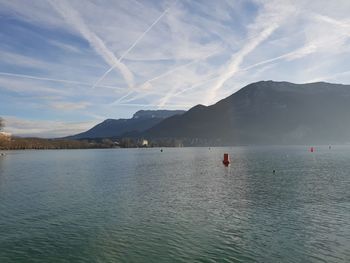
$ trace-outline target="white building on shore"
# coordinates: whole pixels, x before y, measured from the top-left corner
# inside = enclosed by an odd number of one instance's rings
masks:
[[[143,147],[148,147],[148,140],[144,139],[141,141],[142,148]]]

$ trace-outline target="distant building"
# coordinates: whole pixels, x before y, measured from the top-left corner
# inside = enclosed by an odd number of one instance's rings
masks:
[[[148,147],[148,140],[143,139],[141,142],[142,147]]]

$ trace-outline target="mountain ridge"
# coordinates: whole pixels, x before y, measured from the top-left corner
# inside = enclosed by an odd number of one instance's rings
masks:
[[[130,119],[107,119],[100,123],[96,125],[87,131],[74,135],[66,137],[66,139],[78,140],[85,139],[112,138],[116,138],[121,136],[126,133],[136,133],[144,131],[158,123],[164,119],[170,116],[184,113],[184,111],[178,110],[140,110],[135,113]]]
[[[121,119],[117,120],[109,119],[94,127],[95,131],[101,126],[105,132],[102,137],[117,137],[146,138],[150,140],[179,140],[186,146],[195,146],[210,145],[214,146],[276,144],[307,144],[320,143],[324,144],[337,143],[346,143],[350,142],[350,111],[350,85],[321,82],[298,84],[282,81],[274,81],[270,80],[255,82],[247,85],[231,95],[209,106],[199,104],[186,111],[172,112],[168,115],[162,115],[162,119],[156,117],[153,111],[140,111],[134,114],[132,119]],[[91,137],[88,131],[82,134],[86,137]],[[117,127],[119,132],[109,126]],[[162,111],[158,111],[160,115]]]
[[[350,110],[350,86],[348,85],[320,82],[301,84],[296,84],[288,82],[260,81],[248,85],[231,95],[210,106],[203,106],[197,105],[182,115],[166,119],[144,132],[142,136],[149,138],[174,138],[186,140],[197,139],[213,144],[221,145],[254,144],[291,144],[345,142],[350,142],[350,118],[347,114]]]

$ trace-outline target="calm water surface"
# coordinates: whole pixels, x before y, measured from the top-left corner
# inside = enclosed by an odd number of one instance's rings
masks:
[[[350,147],[334,147],[330,150],[326,147],[316,147],[315,153],[309,153],[307,147],[245,147],[223,148],[165,148],[162,154],[159,149],[62,150],[56,151],[14,151],[0,157],[0,262],[227,262],[350,262]],[[229,152],[233,163],[230,167],[224,167],[221,163],[223,152]]]

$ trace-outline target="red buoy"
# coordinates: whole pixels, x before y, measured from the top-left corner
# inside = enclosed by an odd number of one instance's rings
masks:
[[[311,150],[309,151],[313,153],[314,151],[314,147],[312,147],[309,149]]]
[[[223,164],[226,166],[228,166],[230,163],[229,157],[228,153],[225,153],[224,156]]]

